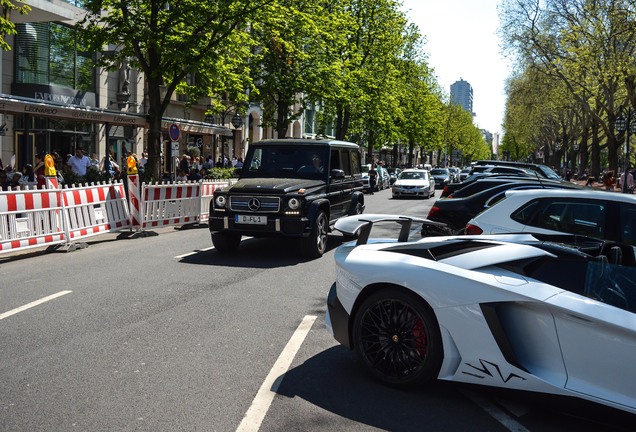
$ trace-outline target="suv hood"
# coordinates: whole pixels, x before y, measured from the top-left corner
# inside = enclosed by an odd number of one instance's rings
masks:
[[[248,178],[243,178],[233,185],[228,190],[237,193],[266,193],[281,194],[296,191],[302,188],[307,189],[325,186],[325,182],[320,180],[306,180],[294,178],[260,178],[256,179]]]

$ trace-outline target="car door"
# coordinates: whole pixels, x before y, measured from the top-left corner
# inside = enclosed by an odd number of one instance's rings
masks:
[[[633,386],[636,381],[636,317],[636,267],[608,265],[606,261],[601,260],[597,263],[591,263],[586,272],[586,283],[601,292],[616,283],[621,291],[620,295],[611,294],[606,296],[613,305],[590,299],[590,287],[586,287],[587,296],[565,291],[547,301],[554,305],[553,314],[568,378],[565,387],[570,390],[633,408],[636,408],[636,393]]]
[[[328,191],[331,209],[331,220],[336,219],[342,216],[347,211],[346,204],[348,204],[346,191],[348,183],[346,180],[346,175],[344,175],[343,164],[341,157],[340,148],[332,147],[330,151],[330,163],[329,170]]]

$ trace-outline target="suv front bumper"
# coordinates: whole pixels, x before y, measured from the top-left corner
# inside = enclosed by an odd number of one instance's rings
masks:
[[[311,231],[310,220],[305,217],[282,217],[278,215],[267,214],[267,223],[263,225],[243,224],[235,222],[235,217],[232,213],[222,215],[211,215],[209,219],[209,227],[211,232],[234,232],[243,235],[258,237],[259,236],[268,236],[273,237],[277,236],[296,237],[308,237]]]

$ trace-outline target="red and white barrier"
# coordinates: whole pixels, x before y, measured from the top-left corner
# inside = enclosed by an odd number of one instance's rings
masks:
[[[201,191],[200,214],[199,221],[202,223],[206,223],[209,221],[209,217],[210,203],[213,197],[214,191],[221,188],[228,186],[228,181],[208,181],[204,180],[201,184]]]
[[[199,223],[200,211],[200,197],[201,183],[197,182],[185,182],[187,183],[165,184],[142,184],[142,189],[141,193],[142,197],[141,205],[142,211],[142,228],[157,227],[161,227],[171,225],[182,225],[195,223]]]
[[[209,220],[209,206],[215,190],[228,185],[228,181],[212,181],[154,184],[142,184],[140,189],[138,175],[128,175],[128,200],[122,182],[59,189],[56,177],[47,177],[47,189],[33,190],[0,191],[0,254],[30,248],[55,245],[59,249],[61,244],[65,250],[75,250],[78,240],[103,233],[136,229],[140,231],[147,228],[204,223]]]
[[[133,175],[127,175],[129,198],[130,204],[131,218],[131,222],[133,229],[138,230],[142,227],[142,222],[143,218],[141,212],[140,194],[139,181],[139,177],[138,173]]]
[[[107,232],[120,231],[131,228],[131,219],[123,183],[116,183],[76,187],[63,190],[64,204],[68,225],[69,241],[73,241]]]
[[[9,191],[0,192],[0,253],[9,252],[43,246],[59,244],[65,242],[67,238],[63,228],[63,222],[61,217],[63,206],[62,196],[60,190],[49,190],[44,189],[40,190]]]

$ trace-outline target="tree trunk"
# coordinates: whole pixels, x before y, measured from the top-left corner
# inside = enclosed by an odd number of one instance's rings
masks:
[[[160,86],[158,83],[148,82],[148,100],[149,104],[148,113],[148,119],[149,125],[147,146],[148,156],[148,160],[146,168],[153,180],[158,181],[162,181],[162,165],[161,157],[163,142],[163,137],[161,128],[163,113],[161,96],[160,91]],[[166,161],[170,161],[171,153],[163,155]]]
[[[288,120],[289,116],[288,117],[289,106],[283,102],[279,102],[277,105],[277,114],[276,127],[278,138],[285,138],[287,135],[289,124]],[[283,98],[279,98],[279,100],[286,100]]]

